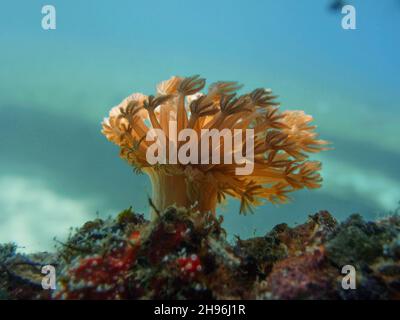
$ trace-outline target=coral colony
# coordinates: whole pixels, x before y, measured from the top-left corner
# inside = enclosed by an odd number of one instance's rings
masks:
[[[217,204],[221,203],[228,195],[241,200],[241,214],[251,211],[253,206],[257,206],[268,200],[274,203],[285,202],[289,192],[305,188],[319,188],[321,182],[319,162],[307,160],[307,153],[314,153],[326,149],[326,141],[318,140],[314,125],[309,125],[313,118],[302,111],[279,111],[275,96],[268,89],[256,89],[249,93],[238,95],[237,91],[242,87],[235,82],[218,82],[210,85],[206,93],[201,92],[205,86],[205,79],[195,76],[184,78],[175,76],[158,84],[156,95],[147,96],[140,93],[132,94],[111,110],[109,116],[103,123],[103,134],[121,148],[120,155],[132,165],[136,171],[145,172],[150,177],[153,189],[152,199],[155,208],[161,211],[172,205],[194,209],[200,212],[211,212],[215,214]]]
[[[153,215],[150,221],[130,208],[113,217],[88,221],[80,228],[73,231],[65,242],[60,242],[56,252],[28,255],[17,254],[15,245],[0,245],[0,272],[0,295],[18,299],[287,299],[399,299],[400,259],[400,217],[394,216],[375,222],[366,222],[356,214],[339,224],[328,212],[322,211],[309,217],[307,222],[292,228],[285,224],[278,225],[265,235],[244,240],[239,238],[229,242],[222,226],[223,216],[215,214],[216,206],[227,194],[241,199],[243,213],[266,199],[273,202],[285,201],[288,192],[304,188],[316,188],[320,186],[319,163],[307,160],[306,153],[324,150],[326,142],[316,138],[315,127],[310,125],[312,118],[301,111],[279,112],[275,98],[269,90],[257,89],[248,94],[236,96],[240,86],[233,82],[218,82],[210,86],[207,93],[200,93],[205,84],[205,80],[197,76],[186,78],[174,77],[158,85],[157,96],[132,95],[110,111],[110,117],[103,122],[103,131],[107,138],[121,147],[121,156],[138,170],[148,173],[153,185]],[[55,291],[45,290],[41,287],[42,275],[38,266],[50,264],[57,267],[57,282]],[[356,290],[344,290],[342,268],[349,265],[357,269]],[[201,139],[212,139],[216,134],[218,138],[208,144]],[[169,313],[165,308],[154,313]]]

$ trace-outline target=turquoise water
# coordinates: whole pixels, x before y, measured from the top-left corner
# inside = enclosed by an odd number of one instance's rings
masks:
[[[237,201],[229,201],[219,212],[225,213],[225,226],[231,235],[238,234],[244,237],[264,233],[277,223],[301,223],[311,214],[324,208],[342,220],[355,211],[370,219],[382,217],[395,209],[400,198],[400,146],[399,142],[400,92],[400,0],[375,1],[371,0],[347,1],[357,9],[357,30],[341,29],[341,12],[329,10],[330,0],[278,1],[257,0],[183,1],[50,1],[57,11],[57,30],[44,31],[41,27],[43,1],[2,0],[0,6],[0,242],[15,241],[27,251],[51,249],[53,236],[64,237],[70,226],[77,226],[96,215],[107,216],[131,205],[138,211],[148,214],[147,195],[152,193],[146,176],[135,176],[130,167],[117,157],[118,150],[100,134],[100,123],[111,107],[133,92],[152,93],[156,83],[173,75],[200,74],[211,82],[219,80],[237,80],[250,90],[257,87],[270,87],[278,94],[283,109],[301,109],[313,115],[322,138],[332,141],[335,149],[314,157],[323,161],[324,187],[316,191],[302,191],[294,194],[292,203],[278,206],[268,205],[258,208],[253,216],[239,216]]]

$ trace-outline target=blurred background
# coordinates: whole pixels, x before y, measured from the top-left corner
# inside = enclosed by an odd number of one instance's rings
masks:
[[[314,157],[323,162],[324,186],[316,191],[302,191],[292,195],[292,203],[284,205],[267,205],[258,208],[253,215],[243,216],[238,215],[238,202],[231,200],[218,211],[226,216],[224,225],[230,235],[245,237],[264,234],[276,224],[285,222],[291,225],[304,222],[309,214],[328,209],[340,221],[356,211],[371,220],[382,217],[395,210],[400,199],[400,124],[400,60],[400,2],[396,0],[375,1],[371,0],[346,1],[357,9],[357,30],[344,30],[341,26],[341,1],[316,0],[245,0],[96,1],[92,0],[49,1],[1,0],[0,8],[0,242],[14,241],[25,251],[52,250],[54,236],[60,239],[66,236],[69,227],[77,227],[89,219],[114,215],[131,205],[135,211],[148,214],[147,195],[151,195],[151,188],[146,176],[134,175],[131,168],[118,157],[118,148],[102,137],[100,123],[111,107],[133,92],[153,93],[156,83],[173,75],[201,74],[209,83],[219,80],[238,80],[249,90],[259,87],[270,87],[278,95],[283,109],[301,109],[314,116],[321,138],[331,141],[335,149]],[[53,4],[57,11],[57,29],[46,31],[41,28],[41,7],[46,4]]]

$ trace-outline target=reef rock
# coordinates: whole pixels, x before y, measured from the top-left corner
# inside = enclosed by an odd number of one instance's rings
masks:
[[[222,227],[222,218],[181,208],[170,207],[150,222],[130,209],[124,211],[115,219],[89,221],[70,235],[67,241],[59,245],[57,252],[32,255],[17,254],[14,245],[8,244],[0,246],[0,298],[7,299],[231,299],[400,299],[400,216],[393,216],[374,222],[365,222],[360,215],[353,215],[340,224],[326,210],[310,216],[307,222],[294,228],[282,223],[276,226],[264,236],[247,239],[238,238],[230,244]],[[57,290],[43,290],[41,286],[41,265],[52,264],[57,268]],[[342,283],[347,274],[341,274],[344,265],[351,265],[355,271],[355,289],[344,289]]]

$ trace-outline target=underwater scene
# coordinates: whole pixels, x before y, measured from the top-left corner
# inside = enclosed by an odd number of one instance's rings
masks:
[[[400,299],[400,1],[346,0],[217,0],[168,0],[68,1],[2,0],[0,10],[0,299],[194,299],[199,300]]]

